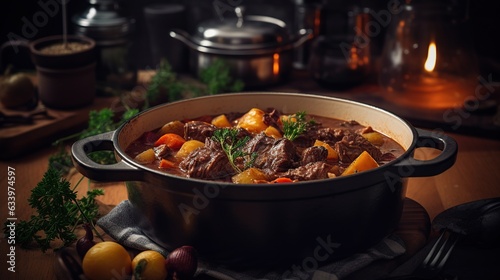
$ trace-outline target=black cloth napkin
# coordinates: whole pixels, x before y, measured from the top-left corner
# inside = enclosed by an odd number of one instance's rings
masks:
[[[403,240],[393,234],[386,237],[376,245],[365,252],[353,255],[345,259],[330,263],[311,271],[298,270],[289,274],[290,270],[277,270],[273,271],[256,269],[241,271],[236,271],[220,265],[201,261],[198,266],[197,275],[205,275],[216,279],[225,280],[261,280],[296,279],[329,280],[341,279],[377,260],[385,259],[388,260],[403,254],[406,250]],[[144,222],[140,215],[128,200],[124,200],[110,211],[109,213],[98,220],[97,224],[108,234],[118,242],[125,246],[140,250],[155,250],[166,256],[170,253],[169,252],[149,238],[142,232],[140,224]]]

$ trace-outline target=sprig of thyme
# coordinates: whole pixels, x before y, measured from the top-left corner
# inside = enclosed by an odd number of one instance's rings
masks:
[[[299,135],[306,131],[308,123],[306,120],[306,112],[304,111],[300,111],[290,116],[289,115],[287,119],[283,120],[283,137],[288,139],[291,141],[295,140]]]
[[[238,138],[238,130],[233,128],[222,128],[214,131],[212,139],[220,143],[222,148],[226,155],[231,165],[236,172],[240,173],[243,171],[235,163],[236,159],[241,157],[245,159],[245,164],[244,169],[249,168],[253,163],[257,155],[256,153],[249,154],[243,151],[244,146],[250,139],[249,135],[239,139]]]

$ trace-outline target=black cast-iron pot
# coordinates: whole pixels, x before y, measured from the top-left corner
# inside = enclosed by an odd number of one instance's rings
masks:
[[[432,176],[443,172],[454,164],[458,146],[453,139],[439,132],[416,129],[404,120],[388,112],[375,107],[346,100],[313,95],[281,93],[238,93],[197,98],[158,106],[141,113],[124,124],[115,131],[87,138],[76,142],[72,148],[73,159],[77,169],[85,176],[98,181],[127,181],[128,199],[144,217],[143,231],[152,239],[167,249],[171,249],[184,245],[192,245],[197,249],[201,257],[216,262],[239,266],[271,265],[312,263],[341,258],[366,249],[375,244],[394,229],[399,221],[408,177]],[[254,107],[263,108],[274,107],[286,113],[305,111],[310,114],[355,121],[368,125],[398,141],[407,151],[394,161],[377,168],[357,174],[338,178],[304,182],[267,185],[240,185],[177,177],[140,165],[124,152],[127,146],[144,132],[158,128],[169,121],[232,112],[245,112]],[[113,165],[100,165],[91,161],[87,156],[90,151],[104,150],[114,150],[119,162]],[[436,158],[424,161],[416,160],[412,154],[417,147],[433,147],[442,151]]]

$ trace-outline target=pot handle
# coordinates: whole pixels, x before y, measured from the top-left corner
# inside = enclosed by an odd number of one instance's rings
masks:
[[[117,163],[107,165],[96,163],[87,156],[91,152],[108,150],[109,151],[114,151],[113,139],[115,131],[109,132],[88,137],[77,141],[73,144],[71,149],[73,162],[77,170],[83,175],[93,180],[106,182],[127,181],[142,181],[144,172],[120,159]]]
[[[441,132],[437,133],[434,131],[425,130],[417,128],[418,138],[415,148],[426,147],[434,148],[443,151],[436,157],[429,160],[419,160],[414,158],[413,154],[408,157],[403,159],[392,166],[400,177],[421,177],[437,175],[449,169],[455,162],[458,150],[458,146],[455,140]]]
[[[191,36],[190,34],[182,30],[178,29],[171,29],[169,33],[170,37],[176,39],[180,41],[190,48],[194,50],[198,50],[199,46],[192,41]]]
[[[313,31],[310,29],[300,29],[296,39],[295,40],[292,45],[293,48],[297,48],[301,46],[303,44],[314,37],[313,35]]]

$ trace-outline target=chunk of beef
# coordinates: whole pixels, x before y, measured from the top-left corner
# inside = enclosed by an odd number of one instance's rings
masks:
[[[345,129],[335,129],[327,127],[323,127],[325,128],[320,128],[314,131],[315,135],[315,139],[325,142],[331,145],[334,145],[334,143],[340,141],[346,133],[349,133],[349,130]]]
[[[201,121],[190,121],[192,122],[187,122],[184,126],[184,138],[187,140],[197,140],[205,143],[205,139],[212,137],[213,133],[217,128],[217,127],[209,123],[208,123]]]
[[[189,177],[203,179],[216,179],[229,176],[235,173],[225,153],[218,142],[214,141],[210,138],[206,138],[204,147],[199,148],[190,153],[185,159],[180,162],[179,166]]]
[[[158,158],[166,158],[172,154],[173,153],[172,149],[167,146],[166,144],[163,144],[153,148],[155,155]]]
[[[304,165],[308,163],[320,161],[326,161],[326,160],[328,156],[328,151],[325,147],[321,146],[312,146],[307,148],[302,152],[301,159],[301,165]]]
[[[386,163],[391,161],[395,159],[396,159],[396,157],[393,153],[389,152],[382,154],[381,159],[380,157],[380,161]]]
[[[341,126],[348,127],[353,127],[359,125],[359,123],[358,122],[354,120],[349,120],[351,121],[345,121],[340,124]]]
[[[264,152],[271,148],[275,141],[275,139],[271,137],[267,136],[263,133],[258,134],[254,136],[256,137],[251,138],[245,145],[242,150],[247,154],[257,153],[259,154]]]
[[[252,134],[247,130],[243,128],[233,128],[231,129],[236,129],[238,132],[236,137],[239,139],[241,139],[248,136],[248,137],[252,137]]]
[[[358,134],[354,133],[345,133],[341,141],[335,142],[334,149],[338,152],[340,161],[344,163],[350,163],[360,155],[363,151],[367,151],[377,162],[381,159],[382,155],[381,151],[362,136]]]
[[[258,156],[255,162],[256,165],[265,170],[269,170],[273,173],[285,171],[293,167],[296,157],[296,153],[294,144],[290,140],[283,138],[279,138],[281,139],[276,140],[273,146],[268,150],[262,154]]]
[[[328,178],[328,173],[331,167],[324,162],[318,162],[312,162],[294,169],[291,169],[286,172],[279,174],[279,177],[287,177],[293,180],[297,180],[301,181],[310,180],[323,179]]]
[[[286,170],[293,167],[297,157],[296,153],[295,146],[290,140],[283,138],[277,139],[267,136],[263,133],[261,133],[250,139],[242,150],[247,154],[257,153],[257,157],[254,162],[253,166],[265,170],[265,172],[270,174]]]
[[[275,128],[281,133],[283,133],[280,126],[279,121],[281,114],[276,109],[272,108],[268,108],[267,113],[264,114],[264,123]]]
[[[313,145],[316,139],[318,139],[318,129],[320,129],[321,125],[320,123],[308,123],[304,132],[296,137],[293,142],[297,147],[301,148],[305,148],[309,147]]]

